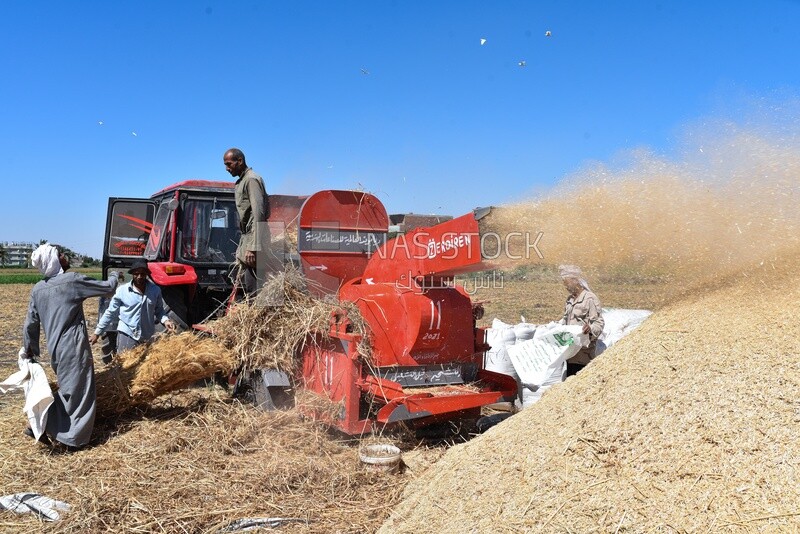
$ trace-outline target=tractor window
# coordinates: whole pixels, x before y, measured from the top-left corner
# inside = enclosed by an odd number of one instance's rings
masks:
[[[174,211],[169,201],[163,201],[159,207],[153,226],[144,254],[145,258],[152,261],[160,258],[169,259],[169,250],[171,235],[169,229],[171,228],[170,221],[170,217]]]
[[[234,202],[230,200],[221,200],[214,198],[190,198],[185,201],[182,208],[181,241],[181,256],[185,261],[216,263],[230,263],[234,261],[239,238],[237,215]]]
[[[106,252],[108,256],[142,256],[144,252],[151,231],[155,208],[153,204],[148,202],[116,201],[113,205],[108,240],[108,248]]]

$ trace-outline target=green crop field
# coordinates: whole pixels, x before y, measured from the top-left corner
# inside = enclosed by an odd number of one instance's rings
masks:
[[[4,268],[0,270],[0,284],[32,284],[40,281],[42,277],[38,270],[34,269],[16,268]],[[80,268],[70,270],[81,273],[96,279],[101,279],[102,275],[101,271],[97,268],[85,269]]]

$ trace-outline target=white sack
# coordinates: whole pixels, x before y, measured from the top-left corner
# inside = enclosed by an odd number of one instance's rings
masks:
[[[603,310],[603,316],[605,323],[604,328],[597,342],[595,355],[599,355],[606,349],[637,328],[652,312],[647,310],[617,309],[609,308]]]
[[[563,382],[566,378],[566,362],[563,362],[561,365],[556,367],[545,379],[541,386],[534,386],[530,388],[523,386],[522,391],[522,409],[527,408],[539,400],[545,392],[555,385]]]
[[[547,378],[567,360],[575,355],[582,346],[588,346],[589,338],[588,334],[583,334],[581,325],[563,325],[556,323],[550,323],[538,328],[533,339],[515,345],[507,348],[507,352],[518,375],[523,385],[530,388],[542,386]]]
[[[19,370],[0,383],[0,393],[5,393],[12,390],[22,390],[25,395],[25,403],[23,410],[27,416],[29,424],[34,434],[34,438],[38,440],[44,432],[46,427],[48,409],[54,400],[51,389],[44,370],[41,365],[30,360],[23,358],[24,352],[20,351],[18,362]]]
[[[518,380],[518,376],[510,359],[506,347],[502,347],[497,349],[493,349],[485,353],[484,368],[487,370],[511,376]]]
[[[533,338],[536,331],[537,326],[534,324],[522,322],[513,327],[514,333],[516,337],[515,344],[523,342],[529,340]]]
[[[491,328],[486,329],[486,336],[487,342],[492,348],[485,353],[484,364],[485,369],[491,371],[511,376],[517,379],[517,374],[507,354],[506,347],[515,345],[516,337],[513,326],[505,323],[495,318]]]

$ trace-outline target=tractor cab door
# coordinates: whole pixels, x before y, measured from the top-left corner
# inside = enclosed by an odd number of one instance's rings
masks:
[[[152,228],[156,210],[156,204],[153,200],[143,199],[117,198],[109,198],[102,261],[102,276],[105,281],[110,270],[127,271],[136,260],[142,260]],[[98,317],[102,316],[109,304],[109,295],[100,297],[98,304]],[[103,345],[104,353],[113,351],[114,341],[104,338]]]
[[[137,260],[143,259],[145,251],[153,226],[157,206],[155,201],[148,199],[114,198],[109,198],[102,263],[103,279],[107,279],[109,270],[116,270],[125,271]]]

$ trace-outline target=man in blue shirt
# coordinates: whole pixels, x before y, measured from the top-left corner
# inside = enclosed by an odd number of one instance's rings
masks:
[[[107,309],[98,322],[94,333],[89,339],[90,343],[94,344],[100,335],[117,323],[117,353],[123,352],[150,340],[155,333],[156,320],[171,332],[176,331],[176,325],[171,321],[166,313],[160,287],[147,279],[151,272],[145,260],[137,260],[128,272],[132,277],[132,281],[119,287],[112,298]]]

